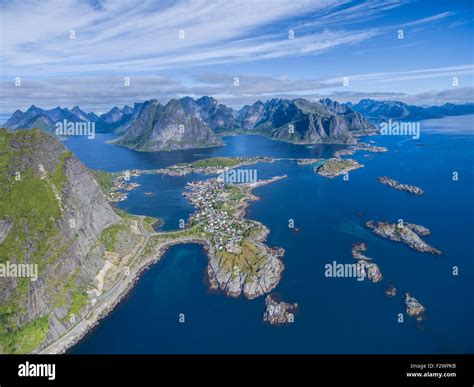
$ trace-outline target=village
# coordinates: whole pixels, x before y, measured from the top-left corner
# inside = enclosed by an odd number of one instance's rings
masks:
[[[170,176],[184,176],[190,174],[217,175],[222,175],[221,180],[228,182],[232,182],[233,172],[238,166],[246,166],[261,163],[271,163],[276,160],[270,157],[252,156],[250,157],[219,157],[208,159],[199,160],[191,163],[178,164],[167,167],[154,170],[144,170],[136,169],[126,170],[113,174],[112,183],[112,187],[109,191],[107,197],[110,202],[120,202],[125,201],[128,197],[128,193],[141,186],[138,182],[130,182],[130,179],[146,174],[158,174]],[[236,177],[244,175],[245,179],[236,179],[236,182],[256,182],[256,171],[250,171],[244,170],[235,172]]]
[[[238,187],[230,187],[215,179],[210,180],[194,182],[189,183],[187,187],[190,191],[183,193],[198,211],[189,218],[190,227],[196,224],[201,224],[204,231],[208,236],[217,251],[225,249],[228,253],[239,254],[241,253],[240,245],[244,238],[248,237],[256,225],[252,222],[236,215],[231,213],[237,209],[229,207],[228,203],[230,200],[237,201],[244,197],[244,193]]]

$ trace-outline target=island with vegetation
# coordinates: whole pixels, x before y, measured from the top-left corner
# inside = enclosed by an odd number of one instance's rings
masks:
[[[329,178],[333,178],[359,168],[361,168],[365,165],[360,164],[356,161],[352,159],[344,159],[336,157],[327,160],[320,165],[315,167],[314,170],[320,175]]]
[[[372,229],[375,234],[393,241],[402,241],[410,247],[420,252],[426,252],[434,254],[441,254],[441,251],[429,245],[421,239],[419,235],[425,236],[430,235],[430,231],[425,227],[420,225],[403,222],[392,224],[385,222],[373,221],[371,220],[366,223],[367,227]]]

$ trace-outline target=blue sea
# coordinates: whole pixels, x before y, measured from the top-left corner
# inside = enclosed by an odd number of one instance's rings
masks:
[[[386,153],[357,152],[353,157],[366,167],[351,172],[347,182],[341,178],[327,179],[314,173],[311,166],[298,166],[295,161],[286,160],[256,165],[259,180],[286,173],[288,178],[254,190],[261,200],[250,203],[247,216],[263,223],[271,230],[266,243],[285,249],[283,277],[273,293],[279,299],[300,304],[293,325],[270,326],[263,323],[264,296],[254,300],[227,297],[222,292],[209,292],[205,274],[207,256],[200,246],[192,244],[174,246],[158,262],[145,272],[125,299],[69,352],[75,354],[151,353],[156,354],[252,353],[383,354],[474,353],[474,187],[474,135],[473,115],[421,122],[421,139],[398,136],[374,136],[363,139],[390,148]],[[224,147],[182,151],[143,153],[105,143],[114,135],[98,134],[95,140],[72,138],[64,142],[88,167],[112,171],[134,168],[152,169],[214,156],[269,156],[281,158],[329,157],[343,146],[329,145],[296,145],[251,135],[226,137]],[[179,219],[186,219],[194,210],[182,195],[186,182],[208,177],[197,175],[174,177],[146,175],[136,179],[142,185],[118,206],[134,214],[155,216],[163,220],[162,230],[178,229]],[[399,219],[428,227],[432,233],[423,240],[444,252],[438,256],[420,253],[402,244],[377,237],[364,224],[371,219],[395,222]],[[353,263],[351,245],[361,241],[368,245],[367,253],[380,267],[385,280],[377,284],[352,278],[326,278],[324,266],[330,262]],[[425,319],[419,323],[406,315],[402,296],[407,291],[426,307]],[[388,176],[401,182],[421,187],[426,193],[418,197],[377,183],[377,176]],[[389,283],[397,288],[398,296],[387,298],[383,291]],[[298,233],[288,227],[289,219],[293,219]],[[404,313],[404,322],[398,322],[399,313]],[[458,275],[453,275],[453,266],[458,267]],[[184,324],[179,321],[180,314],[184,314]],[[154,192],[155,196],[146,196],[144,192]]]

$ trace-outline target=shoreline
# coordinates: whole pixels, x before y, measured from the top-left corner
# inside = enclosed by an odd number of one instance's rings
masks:
[[[159,262],[163,256],[172,246],[190,244],[194,243],[203,246],[208,259],[206,272],[208,273],[208,288],[211,290],[220,290],[226,296],[233,297],[229,294],[219,287],[215,287],[212,279],[209,275],[210,262],[215,258],[215,253],[210,242],[205,238],[201,238],[193,236],[181,237],[175,240],[164,241],[157,246],[152,247],[153,253],[144,253],[142,250],[147,248],[148,244],[153,242],[151,238],[160,236],[160,234],[166,236],[167,232],[161,233],[157,232],[153,233],[147,233],[142,229],[143,224],[141,224],[142,233],[146,233],[147,239],[141,248],[136,257],[145,256],[145,260],[138,263],[136,268],[130,270],[129,279],[125,281],[112,284],[108,290],[103,293],[113,292],[116,285],[116,295],[105,295],[106,299],[97,307],[92,309],[88,312],[86,317],[56,341],[35,352],[39,354],[62,354],[75,345],[86,336],[123,301],[134,287],[143,274],[153,265]],[[259,223],[265,232],[255,242],[261,244],[269,254],[274,252],[273,256],[281,262],[282,268],[278,274],[278,278],[275,287],[280,281],[284,265],[280,258],[285,254],[283,248],[273,248],[263,244],[267,237],[270,231],[265,225],[257,221],[251,220],[250,221]],[[261,199],[251,191],[255,189],[288,177],[284,176],[276,176],[270,179],[261,181],[253,186],[249,184],[249,193],[250,195],[241,215],[245,219],[248,202]],[[168,233],[174,233],[178,231],[172,231]]]
[[[116,298],[109,303],[105,302],[100,309],[91,310],[86,318],[73,328],[77,330],[81,323],[85,325],[78,333],[69,339],[63,339],[66,335],[71,334],[72,330],[68,332],[62,337],[55,342],[42,349],[37,352],[39,354],[62,354],[75,345],[89,333],[121,303],[135,286],[143,274],[155,264],[159,262],[164,254],[175,245],[198,244],[204,247],[206,254],[209,254],[209,248],[207,240],[203,240],[194,238],[184,238],[181,240],[171,240],[160,245],[156,250],[153,258],[141,264],[133,273],[131,272],[129,276],[131,280],[118,284],[122,289],[119,293]],[[89,316],[92,312],[93,316]]]

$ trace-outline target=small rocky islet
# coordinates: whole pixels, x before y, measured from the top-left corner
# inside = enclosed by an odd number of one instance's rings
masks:
[[[363,277],[361,278],[366,278],[374,283],[380,282],[383,278],[382,274],[378,265],[372,262],[372,258],[368,257],[362,253],[367,250],[367,245],[364,243],[356,243],[352,245],[352,255],[354,259],[358,260],[357,264],[361,271]]]
[[[403,222],[404,223],[392,223],[371,220],[365,223],[368,228],[372,229],[375,234],[393,241],[403,242],[412,248],[420,252],[436,254],[442,254],[441,251],[429,245],[421,239],[419,235],[424,235],[422,236],[430,235],[430,231],[425,227],[420,225]]]
[[[297,303],[292,304],[281,301],[282,302],[278,302],[273,299],[271,295],[267,295],[265,299],[266,310],[263,316],[263,321],[272,325],[279,325],[293,323],[294,321],[294,312],[298,307]]]
[[[391,285],[387,287],[385,291],[385,295],[388,297],[393,297],[397,295],[397,289],[392,285]]]
[[[405,293],[404,301],[406,306],[406,310],[407,314],[411,317],[416,317],[417,320],[420,321],[423,319],[423,315],[425,311],[425,307],[415,298],[408,293]]]
[[[353,258],[360,260],[372,260],[372,258],[368,257],[362,253],[367,250],[367,245],[364,243],[354,243],[352,246],[352,254]]]
[[[362,253],[367,250],[367,245],[364,243],[354,243],[352,246],[352,257],[358,260],[358,265],[362,265],[363,270],[362,272],[363,278],[367,278],[374,283],[382,281],[383,277],[378,265],[369,261],[373,260]],[[416,299],[406,292],[403,300],[406,306],[406,313],[411,317],[416,317],[417,321],[421,321],[423,319],[423,315],[425,311],[425,307]],[[394,285],[388,284],[384,292],[386,296],[391,298],[396,296],[398,292]]]
[[[386,185],[394,189],[407,192],[412,194],[419,195],[423,195],[424,191],[420,188],[416,186],[405,184],[399,183],[399,182],[395,180],[385,176],[380,176],[382,177],[378,177],[378,182],[381,184]]]

